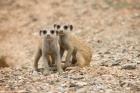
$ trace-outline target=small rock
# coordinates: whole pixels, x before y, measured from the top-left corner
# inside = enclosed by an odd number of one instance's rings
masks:
[[[87,91],[87,87],[83,87],[85,88],[81,88],[76,91],[76,93],[86,93]]]
[[[86,86],[88,84],[85,82],[77,82],[76,85],[81,86]]]
[[[120,64],[120,62],[114,62],[113,61],[112,66],[116,66]]]
[[[121,87],[128,87],[132,90],[136,91],[140,91],[140,85],[139,87],[140,83],[140,82],[135,81],[123,80],[125,81],[121,81],[119,82]]]
[[[123,49],[122,52],[123,53],[127,52],[127,49]]]
[[[140,64],[140,61],[137,61],[137,64]]]
[[[135,57],[140,57],[140,54],[139,54]]]
[[[97,40],[97,43],[102,43],[102,41],[101,40]]]
[[[138,85],[132,85],[132,88],[130,88],[136,91],[140,91],[140,86]]]
[[[136,69],[136,64],[134,63],[130,63],[128,64],[123,65],[122,64],[121,69],[128,69],[126,70]]]
[[[34,76],[38,76],[40,74],[36,71],[33,71],[32,74]]]
[[[71,82],[70,81],[69,87],[76,87],[76,84]]]
[[[103,53],[105,54],[112,54],[108,51],[107,51],[105,52]]]
[[[82,87],[87,85],[87,83],[86,82],[78,81],[80,82],[76,81],[74,82],[70,82],[69,86],[70,85],[69,87]]]
[[[120,80],[119,83],[122,88],[126,83],[124,81]]]
[[[84,78],[84,76],[80,75],[76,77],[72,76],[74,77],[69,77],[74,80],[79,80]]]
[[[109,65],[107,63],[103,62],[99,65],[101,66],[105,66],[108,67]]]
[[[112,66],[115,66],[120,64],[121,62],[121,60],[117,60],[113,62],[112,61]]]

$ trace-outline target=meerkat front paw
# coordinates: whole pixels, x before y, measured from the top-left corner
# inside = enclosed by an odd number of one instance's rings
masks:
[[[34,70],[33,72],[32,70],[32,75],[34,76],[38,76],[40,74],[38,72]]]
[[[63,73],[63,69],[59,69],[58,71],[60,75],[61,74]]]

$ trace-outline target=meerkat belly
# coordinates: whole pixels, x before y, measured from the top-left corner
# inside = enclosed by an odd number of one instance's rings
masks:
[[[51,47],[50,49],[49,47],[47,52],[50,56],[52,54],[56,54],[55,48]]]
[[[65,50],[68,50],[69,48],[70,47],[66,44],[62,42],[61,42],[60,46],[61,45],[60,47]]]

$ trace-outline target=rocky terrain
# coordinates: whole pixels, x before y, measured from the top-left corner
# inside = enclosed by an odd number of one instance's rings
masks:
[[[12,0],[1,0],[0,3],[0,67],[0,93],[140,93],[140,0],[75,0]],[[57,72],[53,72],[52,74],[45,76],[40,73],[39,75],[32,75],[33,67],[33,61],[36,45],[37,33],[40,26],[45,25],[51,25],[58,22],[63,22],[73,24],[74,28],[75,34],[82,37],[86,41],[92,45],[93,54],[92,59],[91,65],[85,68],[73,67],[68,68],[61,76]]]

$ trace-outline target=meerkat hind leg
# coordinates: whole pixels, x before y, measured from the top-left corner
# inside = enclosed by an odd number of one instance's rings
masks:
[[[77,60],[76,65],[81,66],[79,67],[84,67],[86,65],[86,61],[83,56],[80,52],[77,52],[76,56]]]
[[[71,63],[72,65],[76,64],[77,60],[76,56],[77,50],[75,48],[72,55],[72,59]]]
[[[52,61],[52,57],[48,55],[47,54],[48,64],[51,68],[53,64]],[[44,65],[44,64],[43,63],[43,65]]]

